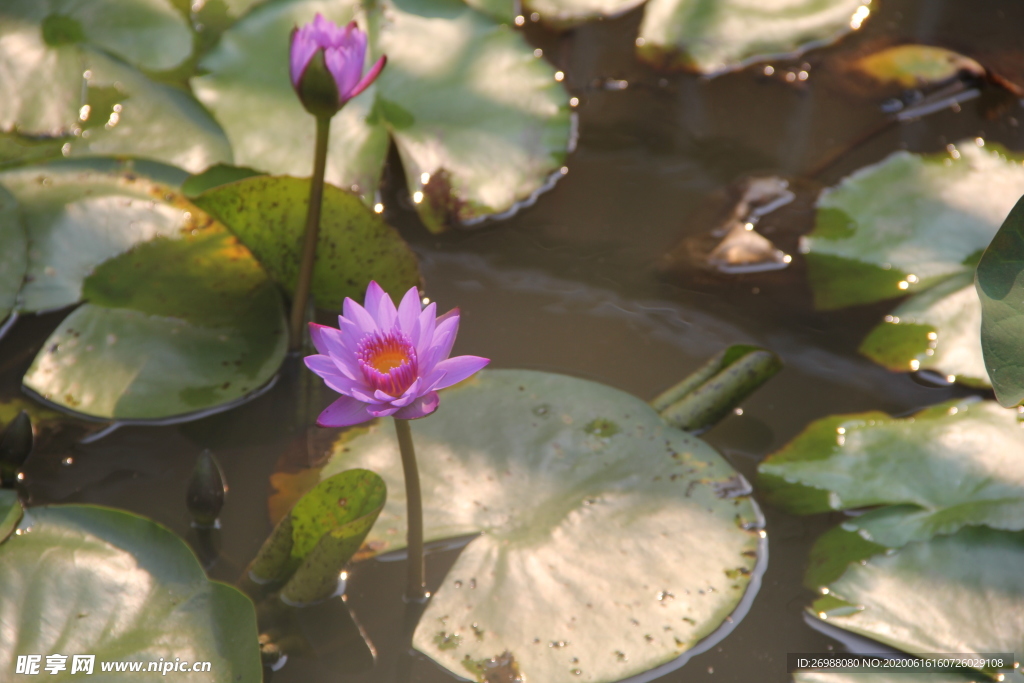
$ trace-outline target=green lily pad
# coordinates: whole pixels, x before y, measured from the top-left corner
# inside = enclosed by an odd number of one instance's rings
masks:
[[[249,252],[222,226],[215,224],[174,239],[158,237],[100,265],[84,282],[84,297],[90,301],[72,312],[52,334],[25,375],[24,385],[58,406],[93,417],[120,420],[157,420],[179,418],[241,400],[268,382],[276,372],[286,353],[285,320],[279,293]]]
[[[428,605],[414,636],[413,645],[459,676],[476,676],[489,667],[518,668],[525,680],[558,683],[573,681],[616,681],[673,661],[715,630],[739,604],[755,570],[761,543],[761,515],[741,477],[707,443],[665,424],[647,403],[615,389],[570,377],[530,371],[487,370],[443,393],[437,414],[411,423],[424,496],[425,537],[429,541],[476,533]],[[379,471],[392,493],[366,542],[378,553],[404,547],[406,511],[401,461],[391,420],[386,418],[364,433],[345,439],[321,474],[324,478],[351,466]]]
[[[210,672],[201,680],[214,682],[259,681],[262,675],[254,607],[248,599],[231,586],[208,580],[201,566],[184,542],[165,528],[145,518],[112,509],[79,505],[30,508],[21,523],[19,532],[0,545],[0,581],[6,588],[0,596],[0,626],[19,637],[0,640],[0,668],[13,673],[17,654],[67,655],[66,670],[53,680],[76,680],[82,673],[71,675],[73,654],[95,654],[94,674],[101,676],[102,662],[123,661],[142,662],[142,672],[126,676],[134,681],[148,682],[167,681],[162,671],[146,672],[150,662],[211,662]]]
[[[18,213],[17,200],[0,185],[0,324],[16,307],[18,295],[21,290],[28,266],[28,246],[27,237]]]
[[[369,282],[374,279],[388,292],[399,296],[419,282],[420,278],[415,255],[398,234],[354,195],[327,185],[324,192],[319,240],[311,290],[317,305],[326,309],[340,309],[346,296],[361,300]],[[209,190],[194,200],[197,205],[223,222],[248,247],[274,278],[292,293],[296,287],[309,195],[309,180],[296,178],[260,176],[246,179]]]
[[[17,494],[14,490],[0,489],[0,545],[7,539],[16,528],[22,517],[24,511]]]
[[[972,272],[977,259],[1024,190],[1024,169],[1019,158],[969,140],[950,147],[950,154],[920,155],[897,151],[879,163],[861,169],[820,195],[815,229],[802,241],[817,308],[832,309],[892,298],[923,290],[952,276]]]
[[[963,528],[952,536],[939,536],[928,541],[910,543],[895,553],[877,555],[861,563],[853,563],[842,576],[828,587],[828,595],[815,603],[809,610],[830,624],[870,638],[909,653],[1019,653],[1024,647],[1024,575],[1019,571],[1024,559],[1024,533],[999,531],[983,527]],[[1024,680],[1019,671],[1008,674],[1007,680]]]
[[[708,75],[716,75],[760,61],[776,58],[792,58],[810,49],[831,44],[859,26],[868,16],[872,3],[868,0],[775,0],[753,3],[742,0],[717,0],[711,3],[698,0],[649,0],[637,41],[639,56],[661,66],[692,69]]]
[[[327,598],[336,588],[339,571],[358,551],[385,504],[387,488],[381,477],[373,472],[361,469],[351,469],[332,476],[318,483],[297,502],[289,513],[276,527],[249,568],[249,577],[263,584],[290,579],[281,592],[282,596],[291,603],[306,604]]]
[[[783,449],[771,455],[759,467],[760,490],[773,503],[798,515],[882,505],[890,506],[854,518],[843,524],[844,530],[856,532],[865,540],[890,548],[954,532],[967,525],[983,525],[1013,531],[1024,530],[1024,462],[1018,457],[1024,447],[1024,432],[1016,412],[1001,408],[995,402],[966,399],[933,406],[907,418],[891,418],[879,412],[829,417],[815,422]]]
[[[192,51],[192,33],[183,16],[167,0],[94,0],[84,3],[73,0],[7,0],[0,10],[0,130],[32,135],[55,136],[69,134],[78,123],[83,91],[83,73],[92,67],[90,58],[96,56],[95,48],[112,54],[139,68],[155,71],[169,70],[185,60]]]
[[[973,59],[944,48],[932,46],[908,44],[890,47],[867,55],[850,64],[852,68],[883,84],[895,84],[903,88],[908,89],[934,83],[940,83],[953,78],[964,72],[980,76],[984,75],[986,69]]]
[[[1024,308],[1021,304],[1021,273],[1024,268],[1024,202],[1018,201],[982,257],[977,269],[977,290],[981,303],[981,342],[986,366],[991,376],[997,399],[1005,406],[1015,406],[1024,401],[1024,356],[1020,351],[1021,334],[1024,329]]]
[[[302,109],[290,85],[287,70],[288,35],[294,26],[310,21],[317,12],[338,23],[355,19],[368,28],[373,55],[388,54],[388,64],[375,84],[346,105],[332,122],[327,181],[358,193],[367,204],[374,204],[391,135],[401,156],[410,192],[426,225],[434,231],[509,211],[538,194],[562,165],[571,142],[571,116],[566,91],[554,78],[555,69],[537,56],[521,35],[454,0],[397,0],[375,4],[364,14],[355,2],[339,4],[318,0],[295,0],[258,6],[224,34],[220,44],[200,65],[209,73],[192,80],[193,89],[221,123],[236,149],[236,163],[271,172],[305,176],[311,173],[315,123]]]
[[[21,294],[20,309],[31,312],[61,308],[81,301],[82,281],[102,262],[156,236],[174,236],[198,227],[194,207],[186,202],[166,183],[144,177],[131,165],[101,161],[97,162],[67,162],[0,172],[0,182],[18,201],[18,211],[31,245],[26,283]],[[179,181],[185,176],[179,171]]]
[[[861,344],[860,351],[873,360],[895,371],[931,370],[953,381],[980,387],[991,386],[983,359],[981,341],[981,306],[974,284],[974,275],[968,272],[956,275],[908,299],[894,310]]]

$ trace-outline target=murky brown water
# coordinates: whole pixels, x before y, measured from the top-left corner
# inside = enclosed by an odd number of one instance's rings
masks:
[[[868,410],[903,413],[967,392],[957,388],[931,388],[880,368],[856,354],[857,344],[892,304],[828,313],[814,313],[799,256],[787,271],[736,277],[713,276],[684,263],[669,275],[654,267],[680,239],[709,231],[710,198],[743,175],[761,171],[794,176],[815,167],[881,120],[876,104],[848,99],[832,85],[821,62],[836,48],[775,65],[776,75],[811,64],[810,77],[801,84],[764,76],[760,67],[708,81],[689,75],[661,75],[632,60],[632,42],[641,14],[636,12],[559,35],[530,26],[530,36],[567,75],[568,86],[580,99],[580,143],[567,176],[533,207],[498,225],[436,237],[426,234],[395,194],[388,199],[389,218],[418,249],[429,295],[443,309],[459,305],[464,317],[456,352],[490,356],[495,367],[535,368],[591,378],[649,399],[729,343],[746,342],[770,347],[784,358],[787,368],[706,437],[750,480],[760,459],[785,443],[810,421],[829,414]],[[198,452],[210,447],[222,462],[230,488],[218,540],[222,554],[210,571],[214,577],[232,581],[269,532],[266,511],[269,477],[282,458],[296,467],[307,455],[294,419],[296,386],[286,379],[250,405],[185,426],[122,429],[94,444],[75,448],[72,465],[60,464],[68,452],[39,453],[28,468],[34,502],[89,502],[115,506],[148,515],[194,541],[183,503],[187,481]],[[813,597],[800,584],[809,546],[836,518],[801,519],[765,507],[771,554],[763,585],[748,615],[724,641],[658,681],[750,680],[786,682],[785,653],[824,651],[837,643],[805,625],[801,612]],[[410,664],[401,653],[404,563],[372,561],[356,566],[349,584],[349,604],[377,649],[378,667],[344,651],[290,663],[271,679],[277,683],[336,681],[391,682],[396,666]],[[887,39],[1024,51],[1024,6],[1017,2],[883,1],[862,31],[848,38],[840,50]],[[977,102],[887,129],[825,169],[818,179],[826,184],[899,148],[932,152],[959,138],[981,136],[1015,150],[1024,149],[1020,104],[1013,101],[994,121],[983,118]],[[10,396],[38,347],[58,321],[60,314],[22,320],[0,344],[0,396]],[[410,680],[425,683],[453,680],[423,656],[411,661]],[[800,213],[768,236],[794,255]],[[458,551],[444,551],[428,557],[428,577],[436,586]],[[599,85],[608,79],[626,80],[625,90],[607,90]]]

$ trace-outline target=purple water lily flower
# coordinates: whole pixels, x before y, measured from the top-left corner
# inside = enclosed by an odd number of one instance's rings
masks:
[[[440,403],[437,390],[451,386],[471,376],[489,363],[489,359],[473,356],[448,358],[457,334],[460,316],[457,308],[437,318],[434,302],[421,310],[419,295],[415,286],[407,291],[397,309],[392,300],[375,281],[368,285],[364,307],[349,298],[345,299],[338,329],[311,323],[310,331],[313,342],[319,353],[305,358],[307,367],[325,380],[328,387],[343,395],[320,414],[317,424],[326,427],[341,427],[363,423],[375,417],[390,416],[401,419],[413,419],[423,417],[435,411]]]
[[[363,76],[367,44],[367,38],[354,21],[342,28],[317,13],[314,21],[294,30],[291,37],[290,56],[290,76],[293,87],[299,92],[302,79],[317,52],[323,49],[325,66],[333,78],[338,94],[338,108],[365,90],[377,77],[386,63],[386,56],[382,56]]]

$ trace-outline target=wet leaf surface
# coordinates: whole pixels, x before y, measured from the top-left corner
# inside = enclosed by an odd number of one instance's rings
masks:
[[[1024,331],[1024,307],[1021,303],[1021,290],[1024,285],[1019,279],[1024,266],[1024,205],[1019,201],[1008,216],[979,262],[977,270],[977,292],[981,302],[981,341],[985,364],[991,374],[997,399],[1005,406],[1014,406],[1024,401],[1024,356],[1020,353],[1021,335]]]
[[[637,43],[639,56],[646,61],[669,68],[683,68],[714,76],[768,59],[795,56],[809,49],[831,44],[859,26],[870,14],[871,0],[843,0],[827,2],[820,0],[776,0],[752,3],[741,0],[721,0],[711,3],[698,0],[651,0],[647,4]]]
[[[24,653],[68,654],[67,671],[71,671],[71,654],[95,654],[95,674],[100,674],[100,661],[127,660],[146,662],[210,661],[211,671],[204,679],[212,682],[257,681],[262,677],[254,608],[247,598],[227,584],[210,581],[185,543],[168,530],[147,519],[107,508],[75,505],[30,508],[21,522],[19,533],[0,544],[0,581],[6,588],[0,596],[0,625],[19,636],[0,641],[0,668],[14,672],[16,656]],[[166,681],[161,672],[131,674],[132,681]]]
[[[466,676],[465,664],[496,660],[507,650],[527,681],[614,681],[672,661],[717,629],[739,603],[758,561],[760,512],[748,495],[726,492],[737,473],[703,441],[665,425],[650,406],[628,394],[590,382],[536,371],[485,371],[443,394],[437,414],[412,424],[424,496],[425,534],[428,541],[480,533],[463,551],[420,620],[413,645],[459,676]],[[404,547],[406,513],[400,456],[390,420],[383,420],[366,434],[348,440],[323,471],[322,477],[356,465],[379,471],[392,493],[366,544],[378,553]],[[599,419],[604,437],[593,429]]]
[[[865,562],[851,564],[843,576],[829,585],[829,595],[815,603],[810,610],[828,623],[910,653],[972,653],[1019,652],[1024,644],[1024,577],[1019,570],[1024,557],[1024,533],[999,531],[984,527],[967,527],[950,536],[939,536],[924,542],[912,542],[893,554],[876,555]],[[839,601],[854,605],[854,609],[829,610],[829,605]],[[1019,671],[1007,674],[1006,680],[1019,681],[1024,678]]]
[[[28,264],[28,240],[18,212],[17,202],[14,197],[0,186],[0,326],[10,313],[15,309],[18,295],[22,287]]]
[[[23,512],[23,508],[18,499],[18,494],[13,490],[3,488],[0,492],[0,545],[4,542],[16,528],[22,518]]]
[[[1015,411],[1007,410],[993,402],[968,399],[940,404],[905,418],[892,418],[880,412],[828,417],[813,423],[786,447],[768,457],[759,467],[759,489],[771,502],[799,515],[886,505],[845,522],[842,528],[859,533],[863,539],[890,547],[951,533],[967,525],[983,525],[1015,531],[1024,529],[1024,463],[1019,456],[1024,445],[1024,431]]]
[[[881,84],[895,84],[905,88],[913,88],[951,80],[964,72],[982,78],[986,70],[980,64],[971,58],[941,47],[908,44],[890,47],[862,57],[852,64],[852,68]]]
[[[148,166],[96,160],[57,163],[8,171],[0,174],[0,183],[18,200],[18,212],[31,244],[26,283],[22,291],[19,309],[31,312],[58,309],[80,301],[83,281],[97,265],[143,242],[158,236],[175,236],[191,229],[197,225],[188,212],[192,205],[184,205],[172,185],[185,177],[179,170],[166,170],[166,177],[148,178],[136,168],[150,170]]]
[[[324,194],[316,264],[314,268],[311,292],[318,307],[339,311],[346,296],[361,301],[369,281],[374,280],[394,296],[399,297],[421,281],[415,255],[394,229],[352,194],[328,185]],[[304,179],[262,176],[243,180],[209,190],[194,200],[196,204],[222,221],[253,253],[267,269],[271,276],[292,292],[297,281],[309,193],[309,181]]]
[[[175,239],[156,238],[102,264],[84,283],[84,296],[90,301],[73,311],[51,335],[25,375],[24,385],[60,407],[95,417],[122,420],[150,420],[184,416],[242,399],[269,382],[282,362],[287,344],[281,296],[250,253],[218,223]]]
[[[402,158],[408,187],[423,221],[434,231],[513,209],[542,190],[564,162],[570,139],[571,119],[566,91],[554,79],[555,69],[538,57],[520,35],[453,0],[398,0],[375,6],[367,16],[352,3],[337,4],[314,0],[297,0],[258,7],[224,34],[220,46],[201,62],[208,73],[191,81],[198,98],[211,109],[231,138],[238,164],[273,172],[303,176],[311,174],[314,120],[303,112],[289,83],[287,71],[287,35],[293,26],[309,21],[318,12],[338,23],[357,19],[369,28],[371,52],[388,54],[388,65],[374,85],[352,101],[332,120],[327,182],[355,191],[369,205],[374,204],[390,135]]]

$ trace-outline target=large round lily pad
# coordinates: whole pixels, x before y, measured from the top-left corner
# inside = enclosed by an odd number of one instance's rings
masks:
[[[11,312],[15,309],[18,295],[22,287],[28,264],[28,241],[17,208],[17,203],[13,196],[0,185],[0,326]]]
[[[852,563],[843,576],[828,587],[828,595],[816,602],[811,611],[833,625],[874,639],[903,651],[914,653],[1020,653],[1024,647],[1024,574],[1020,571],[1024,558],[1024,533],[999,531],[984,527],[964,528],[952,536],[939,536],[929,541],[911,543],[894,553],[877,555],[861,563]],[[1007,680],[1024,680],[1019,670],[1008,675]]]
[[[859,26],[869,15],[871,0],[717,0],[711,3],[700,0],[649,0],[638,39],[638,53],[642,58],[664,66],[689,68],[712,76],[739,68],[754,62],[775,58],[792,58],[809,49],[830,44]]]
[[[310,21],[317,12],[338,23],[357,19],[369,32],[371,49],[368,61],[385,52],[389,63],[375,84],[353,100],[333,119],[326,180],[359,193],[368,204],[374,204],[390,136],[400,152],[410,192],[425,223],[432,231],[510,210],[540,192],[563,163],[570,144],[571,120],[567,93],[554,78],[555,69],[537,56],[521,36],[456,0],[395,0],[372,5],[365,13],[356,2],[330,3],[325,0],[294,0],[258,6],[224,34],[218,47],[203,59],[202,66],[208,73],[192,80],[193,89],[224,127],[235,149],[236,163],[271,172],[305,176],[311,174],[314,133],[313,119],[302,110],[290,85],[287,70],[288,35],[294,26]]]
[[[751,582],[761,543],[760,514],[743,479],[710,447],[695,437],[666,425],[648,404],[623,392],[587,381],[537,371],[486,371],[443,393],[437,414],[412,423],[424,495],[425,535],[428,540],[476,533],[429,604],[414,635],[414,646],[460,676],[477,678],[486,668],[513,661],[528,682],[616,681],[672,661],[717,629],[737,606]],[[404,547],[406,514],[401,462],[390,418],[342,442],[321,477],[355,466],[379,472],[392,493],[367,541],[371,549],[385,551]]]
[[[240,400],[260,388],[273,377],[284,357],[287,343],[282,303],[279,293],[251,254],[219,223],[175,238],[159,237],[136,246],[133,250],[104,263],[84,281],[84,297],[89,301],[69,315],[51,335],[23,379],[24,385],[61,407],[95,417],[120,420],[152,420],[181,417]]]
[[[176,236],[195,227],[194,208],[177,195],[172,186],[140,175],[130,164],[100,161],[96,162],[68,162],[18,169],[0,174],[0,182],[18,201],[18,215],[24,224],[31,246],[27,277],[19,307],[26,311],[52,310],[76,303],[81,299],[82,282],[96,266],[140,243],[158,236]],[[177,172],[179,183],[186,174]]]
[[[317,256],[310,290],[318,306],[325,309],[340,310],[346,297],[361,300],[371,279],[397,297],[419,283],[420,278],[415,255],[397,232],[350,193],[328,185],[324,193]],[[273,277],[291,292],[296,285],[308,203],[310,183],[306,179],[261,176],[246,179],[211,189],[194,200],[196,204],[220,220],[245,243]]]
[[[254,606],[244,595],[226,584],[210,581],[184,542],[157,523],[128,513],[94,506],[59,506],[28,509],[17,533],[0,544],[0,631],[18,636],[0,639],[0,671],[14,672],[18,654],[66,655],[66,670],[53,680],[76,680],[85,673],[71,674],[74,655],[95,655],[93,675],[102,680],[103,662],[142,662],[142,672],[119,676],[142,682],[167,681],[163,671],[147,672],[148,662],[211,662],[209,673],[182,673],[191,680],[213,683],[262,680]],[[42,669],[47,662],[44,656],[40,673],[48,679],[52,676]]]
[[[1007,530],[1024,530],[1024,433],[1016,411],[1007,410],[990,401],[967,399],[933,406],[907,418],[893,418],[878,412],[828,417],[815,422],[783,449],[771,455],[759,467],[759,488],[773,503],[798,514],[807,514],[884,505],[888,507],[854,518],[844,525],[866,539],[889,548],[954,532],[966,525],[984,525]]]
[[[156,71],[171,69],[185,60],[192,51],[192,34],[183,16],[166,0],[91,0],[85,3],[74,0],[5,0],[0,10],[0,130],[50,136],[69,134],[78,124],[82,105],[83,77],[95,48],[111,53],[140,68]]]

